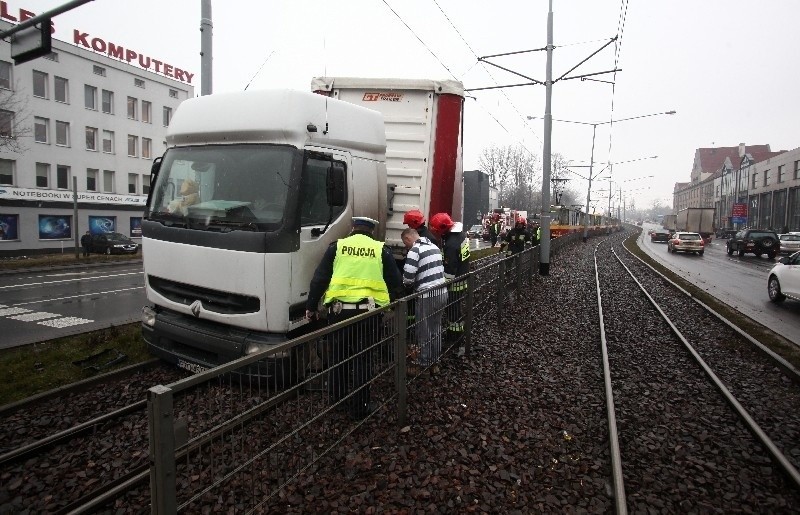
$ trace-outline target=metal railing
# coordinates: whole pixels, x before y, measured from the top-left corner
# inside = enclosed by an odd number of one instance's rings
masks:
[[[470,273],[437,290],[407,296],[386,307],[362,313],[274,347],[164,386],[155,386],[148,391],[151,508],[153,513],[200,512],[201,508],[251,513],[281,502],[282,489],[312,467],[337,466],[332,451],[368,420],[405,427],[410,407],[409,396],[426,394],[412,385],[427,373],[435,372],[444,357],[471,353],[473,328],[491,321],[501,322],[503,308],[524,287],[531,287],[538,272],[539,246],[510,257],[497,257],[483,267],[481,259]],[[565,245],[581,239],[579,233],[554,239],[550,246],[554,254]],[[339,313],[336,320],[348,315]]]

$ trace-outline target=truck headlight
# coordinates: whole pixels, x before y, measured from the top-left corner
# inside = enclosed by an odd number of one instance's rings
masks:
[[[143,306],[142,311],[141,320],[143,324],[149,327],[153,327],[155,323],[156,319],[156,312],[149,306]]]

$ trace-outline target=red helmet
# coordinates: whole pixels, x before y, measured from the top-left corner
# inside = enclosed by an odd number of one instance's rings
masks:
[[[405,213],[403,220],[403,223],[411,228],[416,229],[420,227],[425,222],[425,218],[422,212],[418,210],[414,209]]]
[[[431,219],[430,224],[430,229],[434,232],[441,235],[449,231],[453,227],[454,223],[451,218],[447,213],[439,213],[434,215]]]
[[[526,222],[525,218],[524,218],[520,216],[519,218],[518,216],[515,223],[525,225],[526,223]]]

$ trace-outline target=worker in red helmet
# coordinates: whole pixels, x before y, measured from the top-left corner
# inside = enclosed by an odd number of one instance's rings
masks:
[[[514,227],[507,232],[504,238],[505,242],[503,246],[507,245],[509,253],[513,255],[523,251],[526,243],[531,243],[532,239],[531,234],[527,231],[525,218],[521,217],[517,217]]]
[[[431,231],[442,236],[442,242],[445,278],[449,280],[448,289],[448,342],[452,344],[460,343],[464,332],[464,321],[462,317],[461,302],[467,288],[466,278],[456,281],[455,279],[466,275],[469,271],[469,262],[470,256],[469,241],[463,231],[463,225],[459,222],[454,222],[447,213],[438,213],[431,218]]]
[[[425,224],[426,219],[423,213],[417,209],[413,209],[405,213],[403,220],[403,223],[410,228],[415,229],[420,237],[425,237],[435,245],[441,247],[441,240],[433,234]]]

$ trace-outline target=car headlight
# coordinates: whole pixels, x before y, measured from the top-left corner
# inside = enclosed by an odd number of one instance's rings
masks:
[[[141,320],[143,324],[149,327],[154,327],[156,319],[156,312],[149,306],[143,306],[142,311]]]

